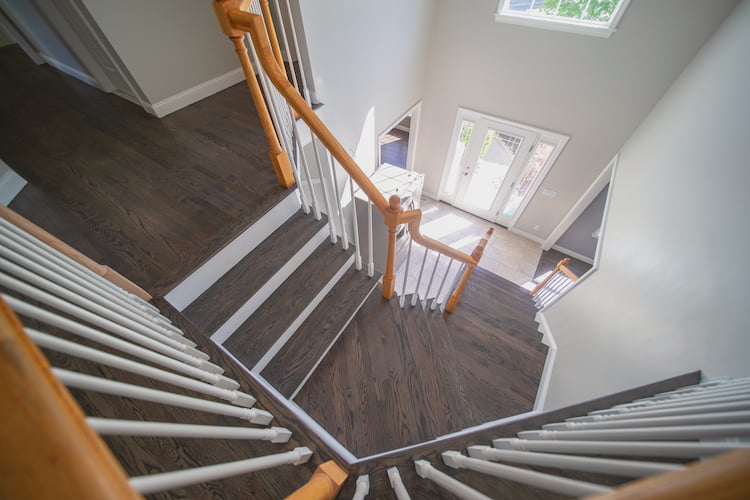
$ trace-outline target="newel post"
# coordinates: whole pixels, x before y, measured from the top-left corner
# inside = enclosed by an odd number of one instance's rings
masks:
[[[384,219],[389,231],[387,255],[385,272],[383,276],[382,295],[385,299],[391,299],[395,289],[395,258],[396,236],[399,223],[399,217],[402,211],[400,205],[401,201],[399,195],[392,195],[389,199],[389,204],[384,215]]]
[[[244,43],[244,31],[234,28],[228,16],[228,12],[237,10],[246,11],[253,0],[216,0],[212,2],[218,21],[223,33],[229,37],[233,44],[239,59],[259,118],[270,149],[269,156],[278,179],[281,186],[288,188],[292,187],[295,183],[290,161],[286,152],[282,149],[272,121]]]
[[[284,500],[331,500],[335,498],[347,478],[348,474],[333,461],[328,461],[318,466],[318,467],[307,483],[290,495]]]

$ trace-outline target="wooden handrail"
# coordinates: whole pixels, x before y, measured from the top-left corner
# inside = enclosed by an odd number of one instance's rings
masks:
[[[388,251],[385,271],[383,277],[382,294],[387,300],[392,297],[395,287],[395,249],[397,228],[400,224],[408,223],[412,236],[416,242],[427,248],[448,256],[468,265],[472,270],[479,261],[471,256],[433,239],[421,235],[419,228],[421,210],[403,211],[400,206],[400,198],[394,194],[388,201],[370,179],[362,170],[289,81],[276,56],[261,16],[244,11],[252,0],[215,0],[213,4],[223,30],[230,38],[237,39],[239,33],[249,33],[260,63],[272,84],[286,100],[295,112],[308,126],[351,178],[360,188],[382,215],[389,231]],[[253,72],[252,79],[256,80]]]
[[[454,290],[446,305],[445,310],[448,312],[452,312],[455,308],[462,295],[464,289],[472,272],[480,260],[487,244],[494,231],[494,228],[489,228],[485,235],[478,243],[472,252],[471,257],[474,263],[467,263],[467,266],[458,284]]]
[[[552,272],[549,273],[546,278],[539,283],[530,293],[532,296],[539,292],[554,275],[559,271],[563,272],[567,277],[573,281],[577,281],[579,277],[566,267],[570,260],[569,258],[565,258],[558,262],[558,263]]]
[[[6,206],[0,205],[0,217],[28,233],[105,279],[146,301],[150,301],[153,297],[144,290],[126,278],[107,266],[98,263],[62,241]]]
[[[328,461],[318,466],[316,470],[306,484],[287,497],[286,500],[333,500],[341,489],[348,476],[346,472],[333,461]]]
[[[671,500],[694,499],[729,500],[737,500],[750,498],[750,449],[743,449],[713,457],[701,462],[695,462],[682,470],[662,474],[624,484],[611,492],[586,498],[590,500]]]
[[[82,412],[66,389],[51,372],[50,365],[39,350],[24,333],[22,323],[0,298],[0,406],[3,410],[0,420],[0,442],[3,448],[0,457],[0,498],[19,498],[52,499],[65,498],[88,499],[143,499],[129,486],[127,476],[101,439],[88,425]]]

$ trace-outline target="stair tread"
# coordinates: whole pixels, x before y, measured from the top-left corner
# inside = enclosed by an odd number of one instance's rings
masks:
[[[352,267],[345,274],[326,296],[318,306],[262,372],[263,377],[285,397],[289,398],[304,380],[348,323],[366,298],[374,289],[379,278],[378,274],[370,278],[367,274]]]
[[[183,311],[183,315],[190,319],[197,328],[205,334],[210,335],[223,324],[250,298],[297,252],[327,223],[324,215],[319,222],[300,210],[290,218],[203,293]]]
[[[222,344],[247,367],[252,369],[323,288],[354,253],[353,246],[346,251],[326,240],[318,246],[309,258]]]

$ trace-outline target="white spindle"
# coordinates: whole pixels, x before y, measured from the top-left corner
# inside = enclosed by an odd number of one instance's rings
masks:
[[[299,155],[309,190],[315,220],[320,220],[321,216],[320,210],[309,169],[306,157],[299,132],[297,121],[292,118],[293,134],[299,150]],[[289,114],[293,113],[291,107],[289,107]]]
[[[287,34],[285,24],[285,17],[277,2],[269,3],[269,5],[276,5],[277,18],[278,22],[276,24],[278,36],[284,43],[282,44],[287,58],[289,68],[287,73],[292,78],[289,78],[290,82],[299,92],[304,97],[304,92],[305,86],[301,81],[298,76],[290,50],[290,43],[294,43],[295,47],[297,43],[296,36],[291,42]],[[287,10],[291,24],[293,23],[291,10]],[[300,68],[301,68],[301,60],[298,60]]]
[[[411,306],[414,307],[418,301],[419,289],[427,259],[429,250],[427,247],[425,247],[416,284],[413,296],[412,295]]]
[[[332,207],[332,201],[329,196],[327,184],[322,164],[320,153],[318,148],[316,136],[311,131],[312,137],[311,145],[313,149],[315,159],[315,163],[319,178],[323,197],[327,213],[330,240],[334,245],[337,241],[337,234],[335,230],[334,215]]]
[[[402,287],[402,292],[399,298],[399,303],[400,307],[404,307],[407,288],[407,284],[409,275],[410,257],[412,250],[413,243],[413,239],[409,235],[409,240],[405,268]]]
[[[367,203],[368,235],[368,276],[372,277],[374,274],[374,254],[373,231],[373,206],[372,202],[368,196]]]
[[[698,425],[688,426],[644,427],[620,429],[588,430],[568,430],[564,431],[546,430],[523,431],[518,434],[519,438],[530,439],[571,440],[684,440],[750,436],[750,423],[734,423],[732,424]]]
[[[459,469],[467,469],[529,485],[557,493],[576,497],[609,492],[611,488],[598,484],[561,477],[529,470],[512,467],[467,457],[456,451],[449,451],[442,454],[445,464],[451,467]]]
[[[696,405],[667,409],[634,410],[616,414],[596,415],[591,415],[566,419],[566,421],[575,422],[588,422],[611,421],[635,418],[658,417],[683,415],[709,413],[727,411],[733,411],[750,410],[750,400],[734,402],[709,404],[705,405]]]
[[[0,284],[47,305],[116,334],[122,337],[145,337],[200,359],[208,359],[207,355],[187,344],[143,328],[137,330],[128,328],[120,324],[95,314],[87,310],[63,300],[48,293],[21,282],[0,272]]]
[[[14,252],[45,267],[53,268],[59,274],[72,281],[77,282],[86,287],[112,299],[122,301],[135,307],[142,312],[153,315],[158,315],[158,309],[134,295],[127,292],[61,253],[4,220],[0,218],[0,243]]]
[[[431,463],[425,460],[415,461],[415,466],[418,476],[424,479],[429,479],[450,492],[459,498],[466,500],[491,500],[489,497],[464,484],[448,475],[434,468]]]
[[[299,47],[299,39],[298,39],[292,11],[288,0],[285,0],[288,16],[289,14],[289,24],[292,41],[294,46],[299,68],[299,75],[301,79],[302,94],[309,106],[312,106],[311,98],[309,94],[305,72]],[[287,42],[287,48],[289,44],[289,39],[286,35],[286,32],[283,26],[283,18],[282,20],[282,31]],[[294,64],[290,62],[290,67]]]
[[[135,490],[144,495],[166,490],[178,488],[200,483],[268,469],[284,465],[299,465],[308,461],[312,453],[309,449],[302,447],[289,452],[215,465],[165,473],[134,477],[129,480],[130,484]]]
[[[189,390],[228,401],[238,406],[250,407],[257,401],[252,396],[238,391],[225,389],[140,363],[46,334],[37,330],[27,328],[25,331],[38,346],[111,367],[184,388]]]
[[[353,232],[355,251],[355,266],[357,270],[362,270],[362,261],[360,243],[358,223],[356,200],[355,196],[354,181],[350,176],[349,180],[351,203],[352,210]]]
[[[685,407],[701,404],[701,405],[745,401],[750,400],[750,394],[744,393],[715,396],[707,395],[703,398],[680,400],[673,400],[666,402],[655,402],[651,404],[644,404],[627,408],[621,408],[591,412],[592,415],[601,415],[616,414],[631,410],[643,410],[666,409]]]
[[[171,339],[189,346],[194,347],[194,343],[172,329],[165,328],[163,324],[155,322],[138,314],[132,312],[132,310],[111,302],[87,291],[73,286],[69,288],[60,285],[49,279],[0,257],[0,269],[21,279],[28,283],[68,301],[132,329],[141,332],[147,330],[156,334],[165,336]]]
[[[235,389],[240,386],[237,382],[221,375],[224,369],[203,359],[197,358],[153,340],[135,333],[122,336],[134,342],[134,344],[92,328],[19,300],[3,294],[3,298],[16,313],[45,323],[127,354],[170,369],[226,389]]]
[[[58,368],[52,368],[53,372],[65,386],[83,390],[87,390],[135,399],[153,402],[165,405],[190,409],[247,420],[252,423],[264,425],[268,424],[274,417],[267,411],[250,408],[244,408],[158,390],[78,373]]]
[[[701,442],[645,441],[596,441],[574,440],[557,441],[529,440],[514,438],[495,439],[492,446],[502,449],[513,449],[522,451],[595,455],[677,458],[695,459],[712,456],[746,447],[746,443],[724,441],[720,442],[705,441]]]
[[[262,428],[253,428],[230,426],[216,426],[172,423],[126,420],[91,417],[86,417],[87,422],[99,435],[113,435],[154,437],[213,439],[248,440],[257,440],[268,441],[272,443],[287,443],[291,436],[291,432],[287,429],[278,427]]]
[[[431,310],[435,310],[441,303],[441,295],[444,287],[449,275],[450,275],[450,271],[454,261],[451,257],[449,260],[448,266],[442,279],[435,298],[434,298],[431,306]]]
[[[423,309],[427,310],[426,304],[429,299],[430,295],[429,294],[438,268],[441,255],[440,253],[436,253],[436,259],[435,264],[432,271],[424,297],[422,304]]]
[[[684,466],[668,463],[585,457],[567,455],[509,450],[503,450],[486,446],[471,446],[467,448],[470,457],[482,460],[509,462],[579,471],[599,473],[624,477],[637,478],[684,469]]]
[[[327,157],[331,175],[335,203],[336,207],[335,210],[338,214],[341,231],[342,246],[344,250],[348,250],[349,244],[348,236],[346,231],[346,227],[343,206],[341,200],[341,194],[339,190],[338,180],[336,172],[336,162],[329,151],[327,150]]]
[[[743,395],[750,397],[750,385],[746,386],[736,386],[725,388],[720,388],[683,395],[676,397],[665,397],[639,401],[625,406],[613,407],[617,409],[624,408],[636,408],[663,404],[667,404],[679,402],[696,401],[717,398],[726,396]]]
[[[721,412],[668,416],[646,417],[636,417],[628,419],[588,422],[562,422],[543,425],[543,429],[554,430],[612,429],[617,428],[648,427],[701,425],[725,423],[735,423],[750,422],[750,411],[735,411],[731,412]]]
[[[352,497],[352,500],[362,500],[366,497],[369,492],[370,484],[369,475],[365,474],[358,477],[355,484],[355,491]]]
[[[699,393],[716,389],[722,389],[730,387],[745,386],[750,384],[750,380],[746,379],[737,379],[735,380],[709,380],[697,385],[683,387],[672,391],[668,391],[656,394],[651,397],[634,400],[633,403],[646,400],[653,399],[675,395],[687,395],[695,393]]]
[[[391,486],[394,491],[395,495],[398,500],[410,500],[410,496],[404,485],[400,475],[396,467],[392,467],[387,470],[388,477]]]

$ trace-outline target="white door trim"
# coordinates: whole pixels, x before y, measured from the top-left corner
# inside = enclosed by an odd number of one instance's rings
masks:
[[[419,130],[419,120],[422,102],[420,100],[393,122],[384,130],[377,135],[377,167],[379,168],[382,163],[380,142],[380,138],[395,128],[406,117],[411,115],[411,122],[409,132],[409,137],[407,145],[407,152],[406,169],[412,172],[414,165],[414,154],[417,142],[417,137]]]
[[[542,250],[549,250],[589,205],[593,200],[612,179],[618,156],[617,154],[607,165],[584,193],[550,234],[542,243]],[[602,239],[602,234],[600,234],[599,243]]]

